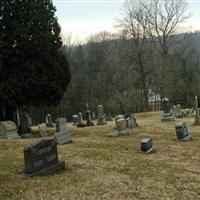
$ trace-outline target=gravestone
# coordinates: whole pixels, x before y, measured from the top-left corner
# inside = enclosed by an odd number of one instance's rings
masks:
[[[109,113],[108,116],[107,121],[113,121],[111,113]]]
[[[147,154],[152,152],[153,150],[153,140],[150,138],[144,138],[143,140],[142,138],[141,145],[141,152],[146,153],[147,153]]]
[[[178,140],[185,141],[189,141],[193,138],[192,137],[188,132],[188,129],[186,123],[184,122],[179,122],[181,123],[177,123],[175,127],[176,131],[176,135]]]
[[[86,113],[86,126],[94,126],[94,123],[92,121],[91,114],[91,110],[90,112],[87,108]]]
[[[46,123],[43,123],[38,125],[39,129],[39,135],[40,137],[44,137],[48,136],[48,134],[46,130],[45,130],[47,127]]]
[[[30,116],[29,116],[27,112],[21,112],[19,116],[20,116],[20,120],[19,131],[21,135],[25,134],[29,134],[30,132],[30,128],[32,125],[32,120]]]
[[[66,118],[58,118],[56,121],[56,132],[54,136],[55,140],[56,140],[57,144],[61,145],[62,144],[67,144],[72,142],[72,140],[69,133],[67,126]]]
[[[176,109],[175,116],[176,118],[180,118],[184,117],[183,112],[181,110],[181,105],[179,104],[177,104]]]
[[[127,119],[119,118],[115,121],[116,123],[116,125],[117,131],[111,132],[113,133],[108,134],[109,137],[115,137],[129,135],[129,130],[127,126]]]
[[[83,121],[82,113],[80,111],[79,114],[78,113],[80,121],[77,125],[77,127],[82,128],[80,127],[85,127],[86,125]]]
[[[54,127],[54,123],[52,122],[52,118],[51,114],[47,114],[46,119],[45,117],[46,126],[49,127]]]
[[[17,132],[17,128],[14,122],[12,121],[0,121],[0,138],[9,139],[19,139],[20,137]]]
[[[34,176],[49,175],[54,173],[58,171],[58,170],[65,169],[65,162],[63,161],[59,161],[58,158],[56,141],[53,139],[49,139],[47,140],[36,141],[30,145],[25,146],[24,151],[24,158],[25,174],[28,176]]]
[[[186,117],[190,117],[191,113],[190,114],[190,109],[187,108],[185,111],[185,113]]]
[[[115,116],[115,122],[119,119],[124,119],[124,115],[120,115],[122,114]]]
[[[163,112],[164,112],[161,120],[162,122],[169,121],[175,121],[175,117],[171,114],[173,113],[170,113],[170,108],[169,99],[165,97],[166,98],[163,98],[162,102],[162,106]]]
[[[81,122],[80,116],[76,114],[72,115],[73,126],[75,126],[79,123]]]
[[[98,105],[98,109],[97,107],[98,111],[98,114],[97,125],[103,125],[108,124],[106,122],[106,118],[105,118],[103,110],[103,106],[102,105]]]
[[[200,125],[200,118],[199,113],[198,102],[198,98],[199,97],[195,96],[194,106],[195,112],[195,120],[194,125]]]

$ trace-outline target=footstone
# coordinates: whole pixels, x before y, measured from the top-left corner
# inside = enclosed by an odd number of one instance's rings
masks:
[[[142,138],[141,145],[141,152],[146,153],[151,153],[153,150],[153,142],[151,138],[144,138],[143,140]]]
[[[177,123],[175,127],[176,131],[176,135],[178,140],[186,141],[190,141],[192,138],[192,136],[188,133],[188,129],[186,123],[184,122],[179,122],[181,123]]]
[[[58,118],[56,121],[56,131],[57,131],[54,136],[55,140],[56,140],[57,144],[61,145],[62,144],[67,144],[72,142],[69,132],[67,128],[67,125],[66,118]]]
[[[11,139],[19,139],[20,137],[17,132],[17,128],[14,122],[12,121],[1,121],[0,124],[0,138]]]
[[[37,141],[35,142],[30,145],[27,145],[24,149],[24,161],[25,169],[24,171],[26,176],[34,176],[49,175],[54,173],[58,171],[58,170],[65,169],[65,162],[63,161],[59,161],[58,158],[57,151],[57,147],[56,143],[54,139],[47,139],[49,140],[45,140]]]

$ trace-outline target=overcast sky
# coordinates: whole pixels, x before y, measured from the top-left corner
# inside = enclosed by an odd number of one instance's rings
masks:
[[[112,32],[116,31],[114,27],[118,18],[120,18],[121,14],[120,8],[122,7],[124,0],[52,0],[57,9],[56,14],[57,17],[62,29],[62,33],[67,34],[71,33],[74,38],[80,38],[78,39],[83,40],[88,36],[99,31],[103,31],[104,30]],[[190,17],[182,30],[200,30],[200,0],[188,0],[189,10],[193,15]]]

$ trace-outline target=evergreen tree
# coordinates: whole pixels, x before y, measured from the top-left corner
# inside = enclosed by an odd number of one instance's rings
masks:
[[[12,111],[19,107],[31,104],[40,105],[46,105],[57,104],[61,99],[66,88],[70,81],[70,76],[69,65],[66,57],[61,50],[62,42],[60,36],[60,27],[55,16],[55,12],[56,10],[51,0],[1,0],[0,3],[0,109],[6,111],[6,119],[12,119]]]

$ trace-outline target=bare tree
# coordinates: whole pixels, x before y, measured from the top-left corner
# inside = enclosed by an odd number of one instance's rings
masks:
[[[117,26],[120,29],[122,37],[128,40],[130,45],[129,45],[126,56],[128,56],[129,63],[130,63],[128,71],[138,75],[138,80],[142,89],[142,91],[144,99],[144,111],[148,111],[149,109],[148,98],[148,80],[150,71],[148,66],[147,64],[148,58],[147,60],[148,48],[147,44],[148,30],[147,17],[144,9],[143,8],[143,4],[141,0],[135,1],[127,0],[124,5],[123,7],[123,11],[124,17],[119,22]]]
[[[155,0],[151,1],[144,1],[142,2],[146,17],[148,26],[148,34],[151,38],[155,47],[157,48],[162,59],[160,66],[160,73],[159,71],[160,77],[159,76],[160,82],[160,88],[161,96],[162,98],[165,94],[165,84],[166,76],[167,60],[171,43],[170,42],[172,38],[171,36],[175,34],[177,30],[177,27],[187,19],[189,15],[185,13],[187,13],[187,4],[186,0]]]

